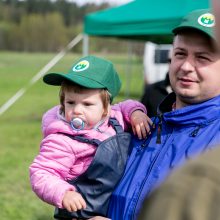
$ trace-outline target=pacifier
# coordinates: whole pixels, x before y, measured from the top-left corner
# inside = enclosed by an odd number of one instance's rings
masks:
[[[84,128],[85,124],[83,120],[79,118],[73,118],[70,122],[71,127],[75,130],[77,131],[85,129]]]

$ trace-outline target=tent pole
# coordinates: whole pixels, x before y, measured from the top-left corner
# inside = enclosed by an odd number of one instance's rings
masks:
[[[51,60],[34,76],[29,82],[14,95],[5,103],[1,106],[0,107],[0,115],[1,115],[10,107],[21,97],[23,96],[26,91],[42,77],[48,71],[61,59],[65,56],[68,51],[69,51],[81,41],[83,36],[81,35],[83,34],[79,34],[64,48]]]
[[[132,69],[132,43],[130,40],[128,43],[127,57],[128,56],[127,60],[126,71],[126,86],[125,97],[128,98],[129,98],[130,94],[131,77]]]
[[[83,34],[83,56],[87,56],[89,53],[89,36],[87,34]]]

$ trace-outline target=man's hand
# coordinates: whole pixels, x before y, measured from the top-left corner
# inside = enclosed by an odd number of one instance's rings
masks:
[[[82,196],[78,192],[72,191],[67,191],[64,195],[64,197],[62,203],[63,207],[69,211],[69,212],[73,212],[78,210],[85,209],[86,207],[86,203]]]
[[[153,123],[149,117],[143,112],[140,110],[136,110],[131,114],[131,118],[130,119],[133,133],[138,136],[139,139],[146,138],[147,134],[151,133],[150,132],[150,127],[151,125],[152,127]]]

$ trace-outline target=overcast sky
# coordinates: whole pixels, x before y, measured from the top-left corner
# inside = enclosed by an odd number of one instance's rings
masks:
[[[133,0],[68,0],[71,1],[75,2],[79,5],[82,5],[86,3],[96,3],[98,4],[102,3],[106,3],[106,2],[112,5],[120,5],[125,4],[132,1]]]

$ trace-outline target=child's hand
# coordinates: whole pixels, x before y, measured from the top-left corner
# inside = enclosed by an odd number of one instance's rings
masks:
[[[95,217],[88,219],[91,220],[111,220],[111,219],[104,217],[99,216],[95,216]]]
[[[64,195],[64,197],[62,203],[63,207],[69,211],[69,212],[73,212],[81,209],[85,209],[86,207],[86,203],[84,199],[83,198],[80,193],[73,191],[67,191]]]
[[[147,134],[151,133],[150,132],[150,126],[154,125],[153,124],[153,123],[149,117],[142,111],[140,110],[136,110],[131,114],[131,118],[130,119],[133,133],[138,136],[139,139],[146,138]]]

